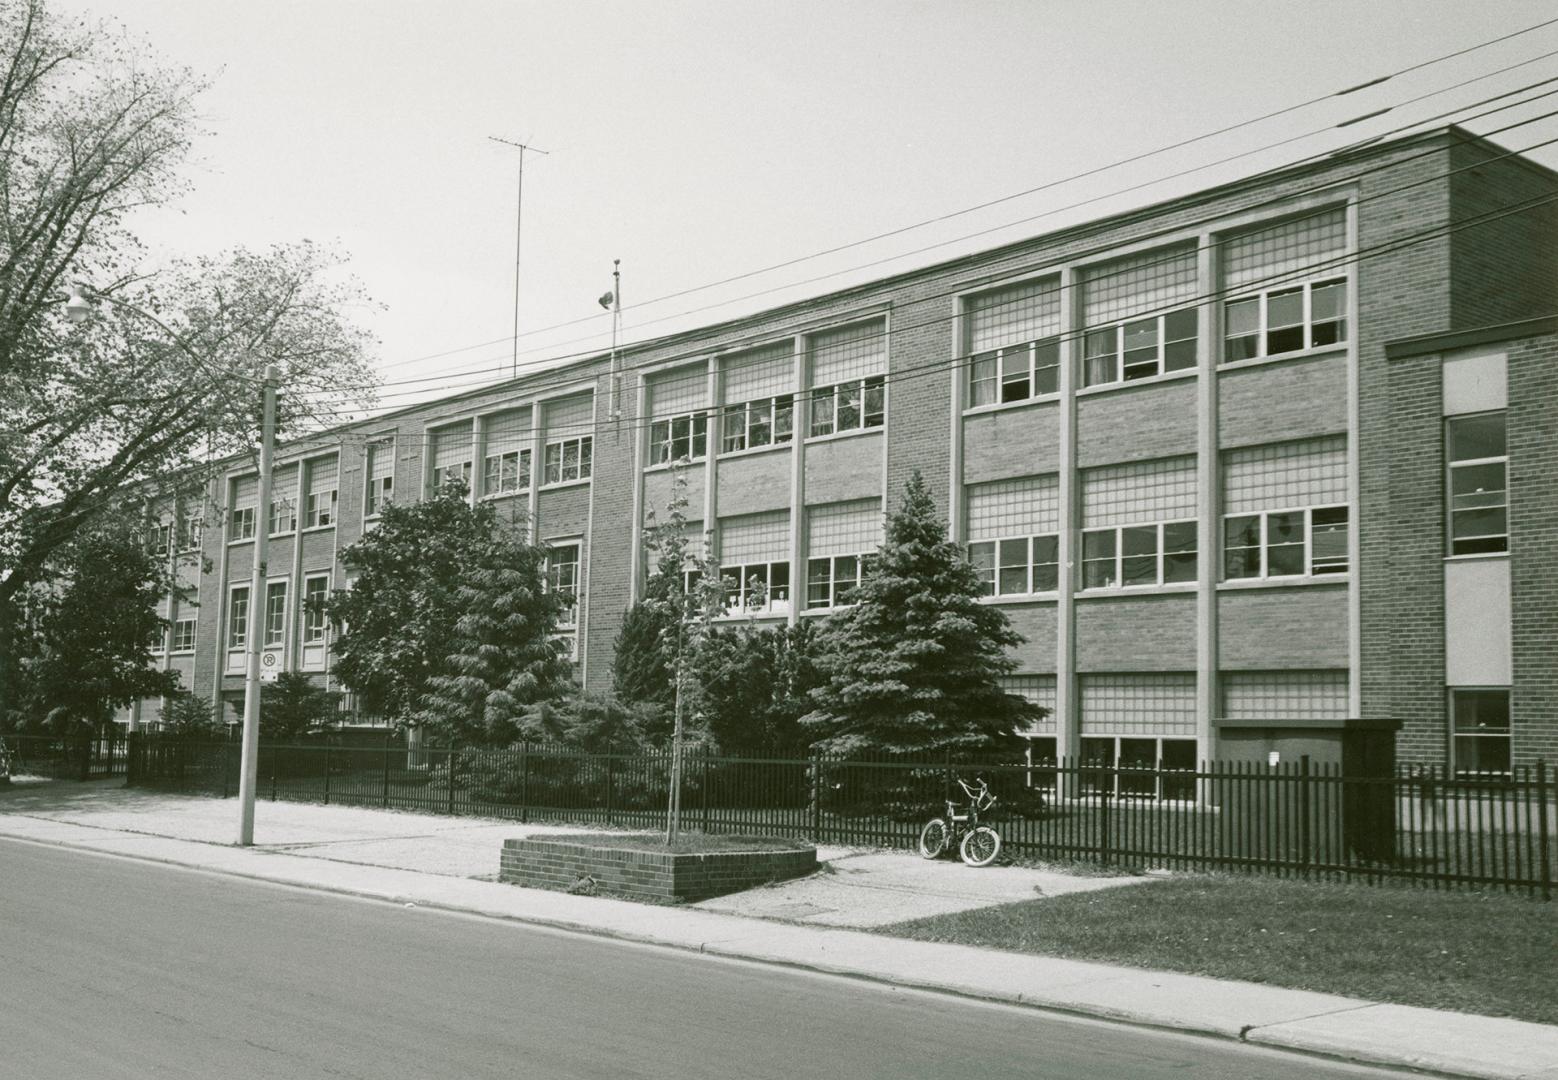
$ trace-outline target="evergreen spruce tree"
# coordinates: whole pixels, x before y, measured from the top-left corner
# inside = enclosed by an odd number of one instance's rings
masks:
[[[982,603],[979,577],[958,546],[950,541],[918,470],[906,485],[903,504],[887,521],[885,543],[869,573],[852,595],[853,605],[830,616],[822,630],[818,662],[827,680],[810,694],[814,709],[800,720],[819,750],[840,753],[876,750],[904,753],[995,748],[1040,715],[1034,705],[1001,690],[998,679],[1016,666],[1006,652],[1022,641],[999,608]]]
[[[563,605],[560,593],[546,588],[546,548],[528,542],[518,529],[497,529],[466,571],[456,594],[460,612],[447,645],[445,670],[431,677],[416,718],[437,736],[466,744],[506,745],[555,726],[552,715],[556,701],[573,690],[572,666],[553,634]]]

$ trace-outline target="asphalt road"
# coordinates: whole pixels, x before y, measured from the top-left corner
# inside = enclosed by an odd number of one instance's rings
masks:
[[[1220,1042],[1144,1031],[504,923],[329,895],[0,839],[0,1076],[21,1080],[151,1078],[558,1078],[919,1078],[1228,1078],[1232,1080],[1382,1076],[1386,1074]]]

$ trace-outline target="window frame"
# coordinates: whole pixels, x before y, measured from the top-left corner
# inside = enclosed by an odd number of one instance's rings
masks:
[[[180,520],[180,528],[176,540],[177,546],[177,553],[182,554],[201,551],[203,532],[203,517],[198,513],[185,513]]]
[[[1173,373],[1198,370],[1200,363],[1199,305],[1193,305],[1154,315],[1146,314],[1084,329],[1082,336],[1082,389],[1135,382]],[[1144,323],[1154,323],[1152,370],[1136,375],[1128,374],[1127,353],[1143,351],[1141,347],[1126,349],[1126,328]],[[1193,343],[1191,363],[1168,367],[1170,347],[1187,341]],[[1107,357],[1112,358],[1112,376],[1106,379],[1091,380],[1089,374],[1090,361]],[[1168,335],[1168,320],[1187,315],[1194,330],[1191,334],[1170,339]],[[1095,355],[1089,353],[1095,340],[1101,339],[1105,334],[1113,337],[1112,351]]]
[[[310,491],[308,495],[304,531],[335,526],[338,515],[338,487],[317,491]],[[328,495],[328,509],[319,505],[321,498]]]
[[[725,617],[741,617],[753,615],[782,615],[790,613],[793,596],[793,584],[790,580],[791,561],[787,557],[720,566],[719,571],[726,598]],[[748,599],[751,582],[757,568],[762,568],[766,599],[761,606],[750,606]],[[785,580],[782,587],[775,585],[773,572],[775,567],[783,567]]]
[[[1223,514],[1220,540],[1220,581],[1250,581],[1340,578],[1348,574],[1351,568],[1350,550],[1353,521],[1350,505],[1344,503],[1324,503],[1319,505],[1282,507],[1268,510]],[[1271,516],[1303,514],[1303,571],[1296,573],[1271,573],[1269,522]],[[1330,569],[1318,569],[1314,552],[1315,527],[1314,514],[1341,511],[1344,515],[1344,540],[1347,550],[1339,564]],[[1229,522],[1246,519],[1259,519],[1259,540],[1255,550],[1259,551],[1259,572],[1234,575],[1230,572],[1229,555]],[[1250,545],[1239,545],[1236,550],[1248,550]],[[1293,544],[1279,544],[1289,547]]]
[[[1345,347],[1348,343],[1349,306],[1353,287],[1351,277],[1345,274],[1323,273],[1307,280],[1286,282],[1225,299],[1222,308],[1221,364],[1238,363],[1293,355],[1313,349]],[[1301,329],[1303,345],[1273,352],[1270,347],[1271,329],[1269,311],[1270,299],[1302,291],[1302,322],[1282,325],[1279,330]],[[1343,289],[1337,317],[1317,322],[1313,319],[1313,294],[1316,289],[1339,286]],[[1255,303],[1256,326],[1253,332],[1235,335],[1230,332],[1230,312],[1236,305]],[[1258,350],[1249,356],[1233,356],[1232,341],[1254,338]],[[1335,324],[1338,328],[1336,337],[1329,342],[1315,343],[1315,327]]]
[[[723,406],[721,412],[720,435],[720,455],[788,446],[794,441],[795,394],[785,393]],[[766,427],[767,437],[761,441],[754,440],[753,433]],[[766,423],[753,419],[761,413],[766,413]],[[780,432],[780,417],[785,418],[785,431]]]
[[[364,456],[364,485],[363,520],[375,520],[393,496],[394,480],[393,456],[391,460],[392,470],[384,476],[374,476],[379,454],[387,452],[393,455],[394,440],[382,440],[370,443]]]
[[[543,474],[541,488],[584,482],[591,479],[593,459],[593,433],[551,440],[545,443],[543,454]],[[573,476],[568,475],[568,450],[571,446],[574,450]],[[556,478],[552,475],[556,464]],[[552,460],[556,449],[556,462]]]
[[[484,455],[484,467],[482,493],[482,498],[498,498],[528,493],[532,468],[532,452],[530,448],[520,448]],[[513,458],[514,469],[513,474],[514,484],[504,487],[504,465],[508,458]]]
[[[708,451],[708,432],[709,410],[702,409],[651,420],[649,436],[649,467],[655,467],[683,461],[692,462],[706,459]],[[682,434],[678,434],[678,424],[685,425]],[[678,454],[679,443],[687,452]]]
[[[971,354],[967,359],[967,408],[989,408],[1050,397],[1059,394],[1060,335],[1050,335],[1045,337],[998,347]],[[1026,393],[1006,397],[1006,386],[1016,385],[1019,380],[1026,383]],[[992,400],[979,401],[979,388],[983,383],[991,386]],[[1047,376],[1043,381],[1049,388],[1039,389],[1041,372]],[[1018,369],[1014,375],[1026,377],[1020,380],[1009,372],[1009,364]],[[1044,364],[1038,362],[1041,351],[1049,358]],[[991,374],[980,377],[983,364]]]
[[[809,408],[808,438],[821,438],[875,430],[885,427],[886,403],[886,377],[884,373],[812,388],[809,392]],[[855,421],[847,425],[842,422],[845,410],[850,408],[855,410]],[[826,410],[827,420],[825,426],[819,421],[819,405],[825,402],[829,405]],[[874,410],[869,406],[872,392],[878,393],[879,408]],[[851,404],[850,391],[859,391]]]
[[[1115,526],[1102,526],[1081,529],[1081,592],[1160,589],[1167,587],[1194,586],[1199,577],[1201,553],[1199,549],[1199,527],[1197,518],[1174,518]],[[1152,556],[1156,578],[1150,582],[1127,582],[1125,577],[1126,559],[1141,560],[1150,557],[1144,552],[1129,553],[1125,533],[1139,533],[1147,528],[1155,531]],[[1112,535],[1111,552],[1107,558],[1113,565],[1113,579],[1109,584],[1088,585],[1088,572],[1090,565],[1104,562],[1106,558],[1088,555],[1088,537]],[[1178,577],[1171,580],[1166,575],[1172,555],[1193,555],[1192,572],[1188,578]],[[1175,526],[1189,526],[1189,532],[1195,541],[1193,547],[1169,549],[1167,545],[1168,528]]]
[[[298,523],[296,500],[288,498],[272,499],[268,521],[269,529],[268,537],[274,537],[287,535],[296,531]],[[276,528],[278,522],[285,520],[286,528]]]
[[[579,625],[579,607],[582,597],[582,541],[577,539],[548,544],[544,583],[546,591],[558,593],[570,597],[572,601],[566,602],[556,625],[557,630],[576,633]],[[572,568],[570,579],[565,585],[562,580],[563,568]],[[560,559],[556,557],[565,552],[572,552],[572,559]]]
[[[806,566],[806,592],[803,610],[812,611],[832,611],[853,605],[843,601],[843,597],[850,590],[858,587],[868,574],[878,552],[874,550],[809,557]],[[838,571],[839,560],[854,560],[854,572],[850,578],[842,578]],[[818,564],[825,564],[826,576],[818,573]],[[823,587],[822,594],[814,598],[814,593],[819,585]],[[840,582],[849,582],[841,590]]]
[[[285,579],[267,580],[265,591],[265,607],[262,620],[261,651],[268,651],[279,648],[285,649],[287,641],[287,617],[289,609],[289,582]],[[278,595],[280,599],[279,609],[273,609],[273,601]]]
[[[257,526],[257,506],[236,507],[229,512],[229,543],[248,541],[255,539]]]
[[[969,542],[966,546],[965,556],[979,574],[982,586],[989,586],[982,594],[987,598],[1054,595],[1058,590],[1058,537],[1058,533],[1020,534]],[[1024,543],[1026,550],[1024,562],[1024,588],[1020,590],[1007,590],[1002,587],[1005,580],[1003,572],[1020,564],[1003,562],[1003,544]],[[1053,566],[1057,584],[1049,588],[1034,588],[1038,577],[1037,569],[1042,566]],[[1053,548],[1054,559],[1038,559],[1038,548],[1043,541],[1049,541]],[[975,552],[976,548],[990,548],[990,560],[987,568]]]
[[[469,490],[472,478],[474,465],[473,460],[467,459],[444,466],[433,466],[429,494],[435,495],[445,487],[456,474]]]
[[[1448,758],[1452,774],[1457,780],[1507,780],[1513,776],[1514,725],[1512,688],[1508,686],[1447,686]],[[1501,693],[1503,697],[1503,711],[1505,722],[1502,729],[1492,728],[1485,734],[1475,733],[1480,729],[1471,729],[1463,733],[1457,718],[1457,694],[1483,695]],[[1501,770],[1474,770],[1461,768],[1461,742],[1468,739],[1501,741],[1505,748],[1505,767]]]
[[[1194,736],[1092,733],[1079,736],[1077,761],[1081,794],[1093,796],[1104,794],[1095,777],[1089,775],[1089,768],[1099,768],[1099,759],[1090,758],[1086,744],[1108,741],[1112,744],[1107,764],[1109,771],[1109,795],[1113,798],[1160,802],[1192,803],[1196,800],[1197,777],[1197,742]],[[1139,781],[1148,777],[1122,775],[1121,755],[1124,742],[1154,742],[1154,755],[1151,766],[1138,765],[1124,766],[1125,769],[1150,769],[1151,790],[1122,790],[1133,779]],[[1191,752],[1189,767],[1164,767],[1164,743],[1190,744]],[[1171,783],[1174,788],[1172,793],[1167,790]]]
[[[198,617],[175,619],[170,628],[170,653],[191,653],[195,651],[198,628]],[[185,635],[181,632],[184,627],[188,628],[186,645]]]
[[[324,644],[328,642],[329,622],[322,605],[324,600],[315,602],[313,586],[317,583],[322,583],[323,587],[319,592],[322,598],[328,598],[332,574],[327,572],[306,574],[303,579],[303,601],[301,607],[302,626],[301,641],[304,645]]]
[[[1445,473],[1445,552],[1448,557],[1465,556],[1504,555],[1510,552],[1508,423],[1507,408],[1445,417],[1443,430]],[[1482,421],[1497,417],[1501,422],[1504,453],[1476,458],[1454,458],[1454,429],[1456,425],[1472,421]],[[1474,506],[1457,509],[1455,487],[1457,470],[1485,469],[1495,465],[1501,469],[1504,487],[1497,493],[1503,497],[1497,505]],[[1460,537],[1456,536],[1456,515],[1474,512],[1484,512],[1495,509],[1502,511],[1504,528],[1500,533],[1480,533]],[[1457,550],[1457,541],[1468,544],[1472,550]],[[1496,547],[1485,546],[1491,541],[1499,543]]]
[[[228,652],[246,651],[247,646],[248,613],[251,600],[249,583],[231,585],[229,589],[226,643]]]

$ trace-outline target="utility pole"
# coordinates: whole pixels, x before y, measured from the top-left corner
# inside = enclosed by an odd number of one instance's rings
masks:
[[[264,375],[262,421],[256,522],[246,635],[246,671],[239,786],[240,815],[238,846],[253,845],[259,726],[261,641],[263,635],[271,489],[276,417],[276,397],[280,374],[277,367],[267,364]]]
[[[520,279],[523,192],[524,156],[527,151],[548,156],[549,152],[530,145],[488,135],[489,140],[517,149],[519,153],[518,177],[516,207],[516,244],[514,288],[513,335],[513,354],[511,372],[511,377],[517,376],[518,358]]]

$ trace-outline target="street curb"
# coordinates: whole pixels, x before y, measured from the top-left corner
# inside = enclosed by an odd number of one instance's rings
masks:
[[[1028,995],[897,976],[892,978],[872,972],[721,947],[719,939],[690,944],[564,920],[481,910],[403,893],[392,893],[293,880],[144,854],[127,853],[54,839],[41,839],[0,830],[0,838],[232,878],[393,905],[494,920],[567,933],[802,972],[856,980],[876,985],[942,994],[970,1001],[1007,1005],[1065,1017],[1126,1025],[1140,1029],[1234,1042],[1275,1053],[1338,1063],[1390,1069],[1410,1074],[1456,1080],[1536,1080],[1539,1073],[1449,1070],[1415,1061],[1360,1052],[1344,1053],[1260,1038],[1261,1029],[1280,1025],[1242,1025],[1235,1034],[1217,1028],[1175,1023],[1122,1010],[1068,1004]],[[264,852],[320,862],[335,862],[282,851]],[[233,845],[180,840],[232,851],[244,850]],[[1356,1010],[1372,1007],[1378,1003],[1359,1000]],[[149,834],[122,834],[149,838],[170,839]]]

